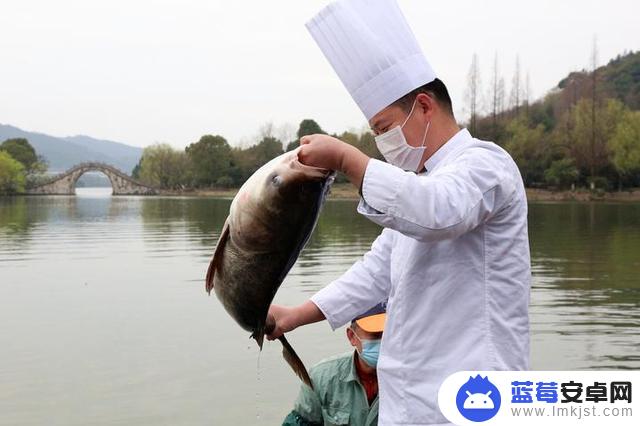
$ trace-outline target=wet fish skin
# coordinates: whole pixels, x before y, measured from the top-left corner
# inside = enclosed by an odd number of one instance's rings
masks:
[[[209,293],[213,289],[226,310],[244,330],[248,330],[262,349],[264,337],[274,327],[273,318],[267,319],[268,309],[278,289],[313,231],[322,205],[333,180],[334,173],[328,170],[307,166],[300,163],[295,150],[275,158],[255,172],[241,188],[231,204],[230,213],[225,223],[208,270],[206,280],[206,289]],[[311,386],[306,368],[284,336],[279,339],[283,345],[283,356],[302,380]]]

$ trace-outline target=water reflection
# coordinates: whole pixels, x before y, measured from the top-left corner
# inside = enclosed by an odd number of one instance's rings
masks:
[[[287,413],[299,385],[281,358],[278,346],[267,344],[260,358],[260,381],[257,374],[257,348],[204,289],[203,277],[231,200],[205,198],[111,197],[92,194],[75,197],[0,197],[0,348],[0,424],[96,424],[100,423],[173,424],[275,424]],[[531,307],[533,369],[640,369],[640,204],[535,204],[530,206],[530,230],[533,276]],[[299,303],[347,270],[367,249],[381,229],[355,213],[355,201],[331,201],[326,204],[313,237],[276,296],[278,303]],[[307,364],[347,349],[343,334],[331,333],[326,324],[317,324],[292,333],[290,339]]]
[[[620,368],[637,369],[640,365],[640,279],[637,275],[640,270],[640,232],[640,206],[629,204],[593,204],[536,204],[530,206],[530,233],[532,254],[533,286],[531,307],[533,365],[538,368],[555,369],[594,369]]]

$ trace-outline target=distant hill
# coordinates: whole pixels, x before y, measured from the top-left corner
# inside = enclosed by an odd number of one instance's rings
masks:
[[[495,121],[490,111],[477,117],[477,127],[474,132],[478,137],[488,139],[502,145],[509,136],[505,131],[507,125],[514,119],[518,117],[518,111],[526,113],[533,127],[539,124],[543,124],[546,131],[552,131],[562,119],[563,115],[582,99],[590,99],[593,95],[593,71],[583,70],[569,73],[566,77],[560,80],[557,86],[551,89],[540,99],[533,101],[528,105],[520,104],[519,108],[512,106],[499,112]],[[638,52],[628,52],[612,59],[605,65],[598,67],[596,71],[596,83],[598,99],[614,98],[620,101],[631,110],[640,110],[640,51]]]
[[[583,70],[570,73],[540,99],[530,102],[518,102],[505,110],[495,109],[469,123],[470,131],[479,138],[493,141],[507,149],[518,165],[526,185],[532,187],[567,188],[572,185],[605,191],[615,188],[632,188],[640,185],[640,161],[635,153],[640,151],[640,138],[634,133],[640,124],[640,60],[640,52],[628,52],[615,58],[594,70]]]
[[[600,93],[605,96],[618,99],[631,109],[636,110],[640,110],[640,51],[627,53],[616,57],[597,69],[598,83]],[[579,72],[573,72],[559,82],[558,88],[563,91],[573,90],[572,83],[578,88],[578,97],[586,97],[590,96],[592,73],[584,70]]]
[[[0,124],[0,142],[10,138],[26,138],[34,147],[39,155],[43,156],[47,161],[49,166],[49,172],[61,172],[79,163],[89,161],[96,161],[108,163],[129,174],[138,162],[142,154],[142,149],[117,142],[97,139],[87,136],[55,137],[40,133],[25,131],[14,126]]]

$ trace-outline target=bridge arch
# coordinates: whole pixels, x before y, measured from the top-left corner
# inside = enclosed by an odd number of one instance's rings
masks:
[[[84,189],[88,187],[97,187],[103,190],[107,190],[107,186],[108,184],[109,194],[113,194],[113,183],[111,180],[111,178],[103,173],[96,170],[88,170],[78,176],[76,180],[73,184],[76,196],[81,194],[77,191]]]
[[[91,162],[79,164],[62,173],[58,174],[43,182],[28,188],[26,194],[61,195],[74,195],[76,182],[85,173],[91,171],[97,171],[105,174],[111,183],[113,191],[112,195],[157,195],[157,190],[136,180],[107,163]]]

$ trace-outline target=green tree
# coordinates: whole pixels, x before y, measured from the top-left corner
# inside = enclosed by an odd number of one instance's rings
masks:
[[[339,139],[357,148],[368,156],[372,158],[383,160],[382,156],[378,150],[375,141],[374,134],[368,131],[359,134],[352,132],[347,131],[338,136],[338,140]]]
[[[544,126],[540,124],[534,127],[529,127],[529,122],[525,117],[521,116],[511,121],[507,126],[507,136],[505,144],[505,148],[510,154],[518,166],[522,175],[524,182],[528,187],[543,181],[544,170],[547,169],[550,159],[551,150],[549,149],[550,141],[549,135],[545,133]]]
[[[237,185],[242,184],[247,179],[264,164],[270,160],[283,153],[282,142],[276,138],[268,136],[262,139],[259,143],[246,149],[239,149],[237,148],[232,150],[232,162],[233,166],[230,174],[232,178]]]
[[[26,138],[14,138],[5,140],[0,146],[0,150],[6,152],[11,155],[12,158],[22,164],[27,175],[32,175],[46,171],[46,164],[44,160],[37,155],[36,151]]]
[[[167,144],[155,144],[144,149],[140,165],[140,179],[144,182],[151,185],[166,189],[176,189],[184,186],[188,179],[188,160],[185,152],[176,150]]]
[[[300,122],[299,128],[297,132],[297,138],[299,139],[306,135],[317,134],[326,134],[326,132],[321,128],[317,122],[312,119],[305,119]]]
[[[250,149],[254,150],[258,164],[261,165],[278,156],[283,153],[282,145],[281,141],[274,137],[264,137],[258,144]]]
[[[190,162],[193,182],[197,186],[210,186],[217,183],[220,178],[228,175],[232,165],[231,148],[225,138],[221,136],[203,135],[198,142],[190,144],[185,150]]]
[[[579,177],[579,172],[572,158],[565,158],[559,160],[553,161],[548,169],[544,173],[544,180],[547,185],[560,189],[567,188],[576,183]]]
[[[626,111],[620,120],[613,136],[610,140],[610,148],[612,152],[612,161],[617,172],[623,177],[628,178],[634,174],[640,173],[640,111]]]
[[[296,149],[300,144],[299,140],[304,136],[315,134],[327,134],[319,125],[315,120],[311,119],[305,119],[300,122],[299,127],[296,134],[298,139],[288,142],[285,151],[287,152]]]
[[[384,158],[377,148],[375,141],[375,135],[371,132],[367,131],[360,134],[358,142],[358,148],[369,157],[384,161]]]
[[[569,139],[573,142],[570,146],[571,155],[575,160],[577,166],[581,171],[583,175],[593,178],[604,173],[611,162],[611,158],[608,141],[614,136],[620,116],[624,115],[625,107],[619,100],[610,99],[595,109],[596,120],[593,120],[593,107],[591,99],[580,99],[571,112],[573,127],[570,131]]]
[[[289,142],[286,147],[286,153],[295,149],[300,145],[299,140],[295,140],[290,142]]]
[[[0,194],[9,194],[18,193],[24,191],[25,181],[24,166],[18,161],[13,158],[9,153],[0,150]]]
[[[140,175],[141,167],[142,157],[141,157],[137,164],[136,164],[132,170],[131,175],[134,179],[140,179]]]

